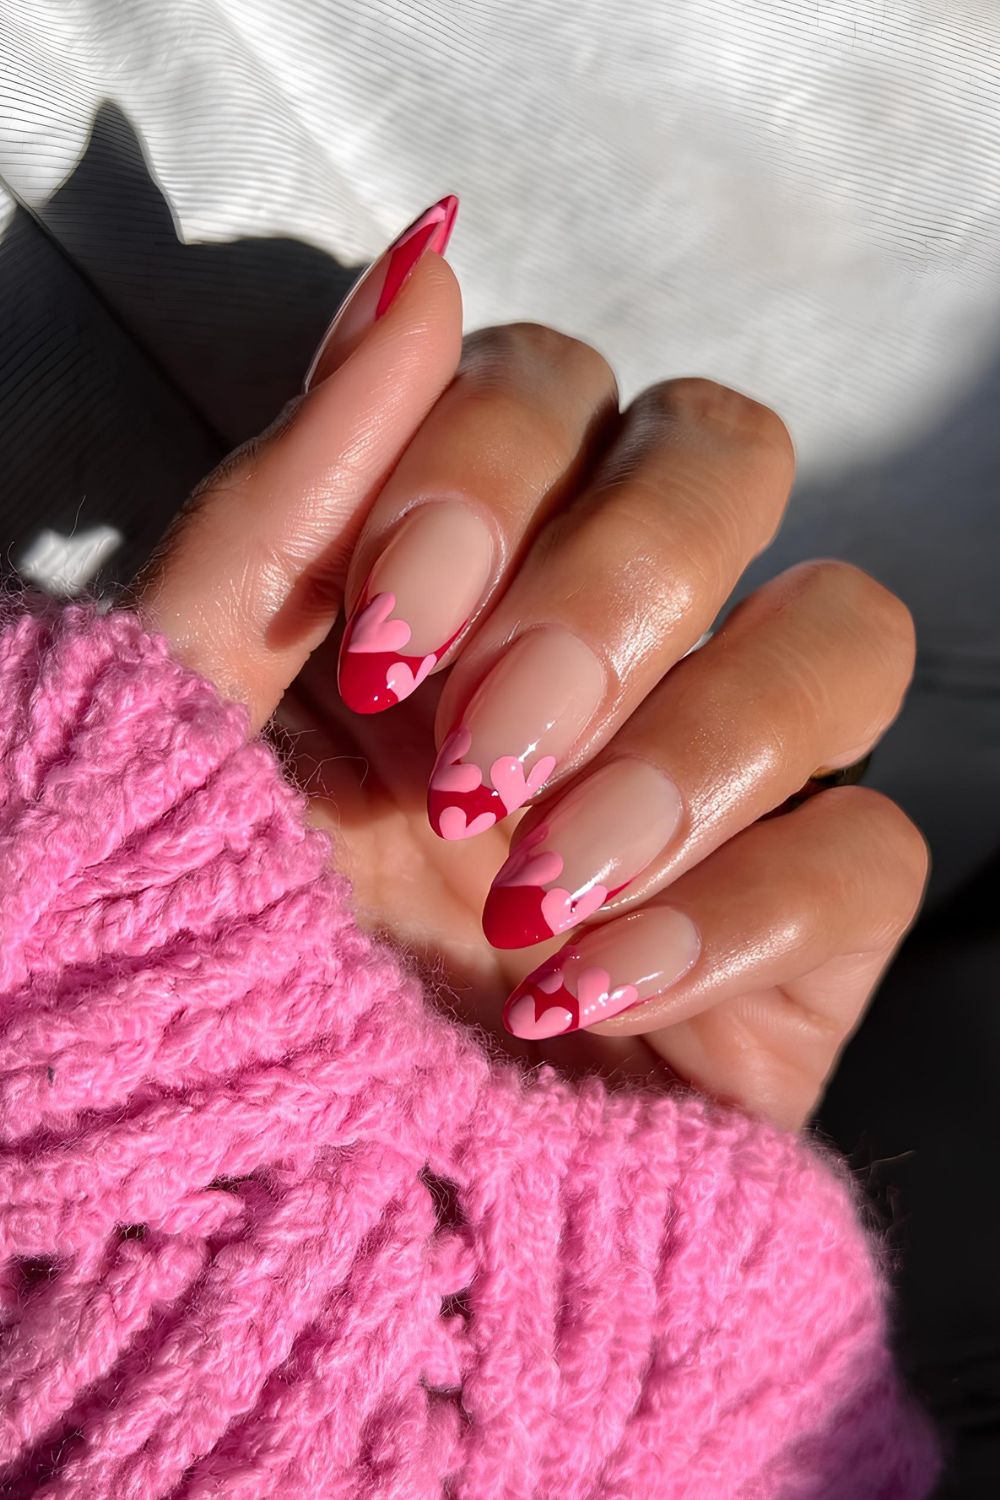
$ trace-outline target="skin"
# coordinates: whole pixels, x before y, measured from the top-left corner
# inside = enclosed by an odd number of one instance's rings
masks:
[[[384,316],[343,363],[202,484],[137,585],[138,603],[186,661],[248,707],[253,727],[271,732],[311,797],[311,817],[333,836],[336,861],[353,879],[360,918],[415,953],[444,1003],[524,1056],[662,1083],[678,1078],[794,1129],[810,1115],[833,1065],[919,906],[928,871],[925,840],[892,801],[862,786],[830,790],[769,818],[816,770],[850,764],[875,743],[897,713],[913,669],[913,626],[905,606],[867,574],[840,562],[807,563],[774,580],[741,604],[700,651],[684,655],[715,619],[742,570],[773,538],[786,505],[795,466],[789,434],[773,411],[708,380],[673,380],[647,390],[622,414],[612,373],[596,350],[548,329],[521,324],[461,338],[460,292],[446,262],[428,253]],[[675,840],[591,926],[658,902],[688,914],[702,934],[699,961],[669,991],[590,1031],[531,1045],[508,1038],[499,1021],[504,999],[517,981],[566,939],[520,951],[494,951],[481,932],[482,902],[521,819],[527,831],[583,776],[620,752],[662,765],[683,793],[685,815]],[[443,843],[426,822],[426,781],[438,747],[482,678],[517,634],[543,624],[563,625],[585,640],[605,668],[606,695],[590,724],[537,804],[467,842]],[[496,567],[477,614],[414,697],[379,715],[351,715],[336,693],[336,624],[359,597],[370,569],[404,512],[423,497],[456,498],[476,507],[495,535]]]

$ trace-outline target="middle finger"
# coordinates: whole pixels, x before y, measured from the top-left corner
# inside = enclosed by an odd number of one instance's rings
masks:
[[[574,773],[600,747],[710,624],[750,559],[765,546],[778,526],[792,484],[794,461],[788,432],[775,413],[749,398],[706,380],[684,378],[650,389],[626,413],[619,436],[586,490],[543,529],[508,592],[452,671],[439,705],[437,727],[440,749],[429,787],[428,810],[432,827],[444,838],[463,838],[484,831],[548,786]]]

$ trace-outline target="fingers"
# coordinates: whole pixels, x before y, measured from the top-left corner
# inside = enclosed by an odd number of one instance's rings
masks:
[[[530,974],[508,999],[504,1022],[515,1035],[534,1041],[618,1018],[612,1029],[629,1035],[670,1026],[732,998],[790,984],[842,955],[874,955],[881,968],[912,919],[920,900],[926,875],[926,848],[917,830],[894,804],[868,788],[854,787],[825,791],[790,814],[750,826],[641,909],[581,933]],[[844,1035],[857,1015],[824,1014],[821,1023]]]
[[[441,697],[437,725],[442,748],[429,787],[428,810],[432,825],[446,839],[483,831],[534,796],[554,777],[565,777],[608,740],[659,680],[710,625],[748,560],[773,536],[790,490],[793,466],[791,444],[779,418],[758,403],[706,381],[674,381],[646,393],[626,415],[622,430],[579,499],[548,521],[502,599],[456,663]]]
[[[421,422],[453,376],[461,349],[461,304],[456,280],[443,260],[427,250],[441,243],[440,222],[435,218],[410,240],[417,221],[374,267],[328,335],[311,372],[309,392],[295,401],[268,433],[235,454],[205,483],[137,586],[141,606],[192,666],[216,682],[227,696],[247,701],[255,727],[263,723],[312,650],[322,641],[340,607],[349,559],[367,510]]]
[[[843,764],[869,750],[895,717],[912,673],[914,654],[913,624],[904,605],[870,576],[846,564],[823,561],[795,567],[754,593],[703,648],[679,663],[647,698],[598,759],[563,795],[548,798],[526,818],[485,902],[485,935],[497,947],[521,947],[562,933],[610,905],[636,904],[681,875],[746,826],[787,801],[820,765]]]
[[[458,375],[411,443],[368,516],[352,559],[347,596],[349,615],[340,653],[339,688],[347,706],[361,713],[379,712],[411,694],[510,580],[526,539],[582,478],[593,442],[617,413],[617,390],[609,366],[591,347],[542,327],[516,325],[487,331],[467,340]]]

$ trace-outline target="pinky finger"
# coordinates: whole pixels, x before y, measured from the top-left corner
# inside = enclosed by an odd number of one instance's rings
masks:
[[[721,1008],[720,1023],[746,1027],[749,1001],[765,1048],[774,1047],[775,1063],[801,1062],[808,1072],[829,1061],[855,1024],[875,983],[916,913],[927,875],[926,845],[916,828],[891,801],[864,787],[847,787],[823,792],[788,814],[752,825],[637,911],[582,932],[522,980],[506,1004],[504,1022],[513,1034],[536,1042],[595,1025],[605,1034],[641,1035],[692,1082],[705,1083],[677,1054],[681,1025]]]

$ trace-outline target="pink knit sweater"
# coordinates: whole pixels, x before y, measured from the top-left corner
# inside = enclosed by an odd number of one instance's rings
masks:
[[[73,609],[6,615],[0,642],[0,1494],[79,1500],[218,1500],[222,1497],[433,1500],[647,1500],[905,1500],[929,1494],[936,1467],[933,1440],[894,1376],[877,1258],[858,1224],[846,1175],[793,1136],[687,1096],[618,1091],[492,1060],[471,1034],[437,1016],[392,953],[358,931],[324,837],[303,828],[303,799],[283,782],[270,751],[247,738],[246,715],[185,669],[130,616]]]

